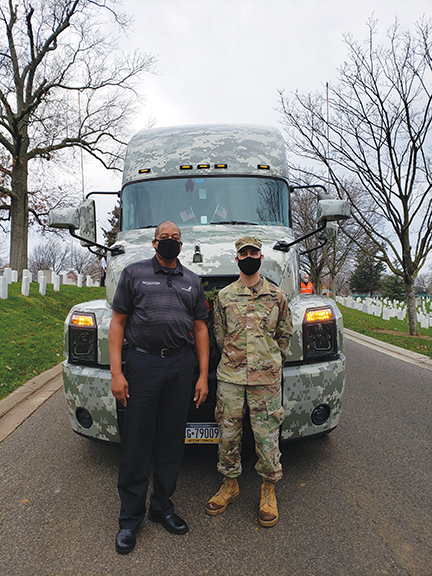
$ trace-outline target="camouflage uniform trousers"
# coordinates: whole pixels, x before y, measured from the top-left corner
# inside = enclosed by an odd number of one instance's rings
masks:
[[[218,471],[225,476],[233,478],[238,476],[242,473],[241,458],[241,444],[243,432],[243,420],[246,410],[246,401],[250,412],[250,419],[255,441],[255,448],[258,459],[255,468],[258,474],[264,478],[274,482],[282,479],[282,467],[280,462],[279,437],[279,429],[284,417],[284,410],[281,404],[281,385],[240,385],[219,381],[215,418],[218,424],[220,431]]]

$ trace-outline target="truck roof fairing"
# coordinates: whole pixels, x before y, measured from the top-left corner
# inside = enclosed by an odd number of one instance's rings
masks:
[[[231,175],[264,176],[288,179],[288,171],[284,141],[281,133],[277,128],[251,125],[225,125],[180,126],[143,130],[134,135],[128,146],[124,165],[123,184],[155,178],[185,177],[189,174],[196,176],[214,176]]]

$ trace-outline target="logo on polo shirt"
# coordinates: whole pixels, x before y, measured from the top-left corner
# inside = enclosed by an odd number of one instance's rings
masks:
[[[191,288],[193,287],[189,286],[191,287],[187,288],[182,287],[181,289],[188,292],[191,292]]]
[[[160,285],[160,282],[158,281],[143,281],[141,282],[145,285]]]

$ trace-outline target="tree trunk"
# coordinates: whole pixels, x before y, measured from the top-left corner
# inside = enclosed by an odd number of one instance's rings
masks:
[[[337,295],[337,287],[336,276],[332,274],[331,277],[331,295],[330,293],[331,298],[335,299]]]
[[[10,266],[13,270],[17,270],[19,279],[22,279],[22,270],[28,267],[28,227],[29,223],[28,210],[28,168],[27,159],[18,157],[15,161],[12,170],[12,183],[11,206],[10,211],[11,221]]]
[[[408,284],[405,280],[405,285],[407,305],[408,319],[410,335],[414,336],[418,336],[419,334],[417,316],[417,311],[415,301],[415,297],[414,280],[410,277]]]
[[[314,272],[313,268],[311,271],[310,277],[310,281],[312,284],[315,290],[316,295],[321,293],[320,287],[320,283],[319,276],[315,273]]]

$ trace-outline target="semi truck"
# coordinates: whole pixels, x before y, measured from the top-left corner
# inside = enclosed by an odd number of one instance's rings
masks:
[[[93,252],[107,255],[106,298],[78,304],[71,309],[65,321],[63,376],[65,394],[72,427],[75,432],[88,438],[116,443],[120,441],[124,407],[116,401],[110,390],[111,381],[108,336],[112,311],[111,306],[121,272],[128,264],[155,256],[152,246],[156,225],[169,219],[180,226],[183,245],[179,260],[202,279],[211,319],[212,300],[217,291],[238,278],[238,268],[235,261],[235,241],[244,236],[257,236],[262,242],[263,261],[260,273],[285,292],[292,313],[293,329],[289,354],[283,368],[283,404],[285,415],[280,434],[281,442],[331,432],[339,422],[345,382],[345,360],[342,316],[335,302],[326,296],[300,293],[299,249],[302,238],[294,238],[290,199],[298,187],[290,184],[284,139],[278,128],[249,125],[199,125],[143,130],[134,135],[126,149],[121,190],[118,194],[120,206],[119,230],[115,245],[105,246],[96,241],[96,218],[94,193],[89,193],[79,206],[50,211],[50,227],[65,228]],[[209,373],[209,394],[205,403],[197,410],[192,401],[185,433],[186,443],[217,443],[219,433],[214,417],[217,382],[216,373],[219,354],[211,337],[211,355]],[[346,201],[331,197],[319,184],[310,199],[317,204],[316,228],[306,235],[317,235],[317,245],[335,237],[338,221],[349,218],[349,207]],[[129,350],[125,340],[124,355]]]

